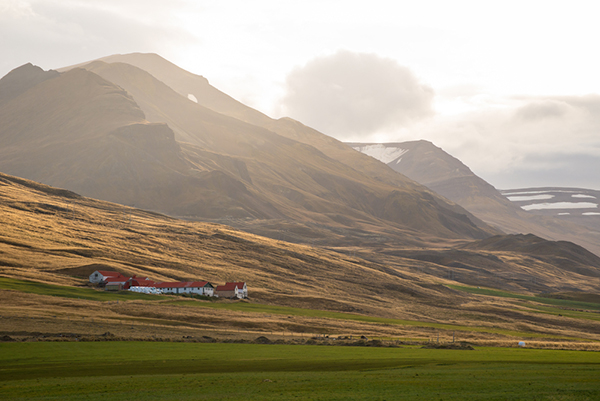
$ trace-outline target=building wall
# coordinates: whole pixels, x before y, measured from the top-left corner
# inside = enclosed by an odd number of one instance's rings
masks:
[[[216,291],[216,295],[220,297],[227,298],[232,298],[236,297],[236,295],[234,291]]]
[[[99,283],[104,279],[104,276],[97,271],[96,271],[89,276],[89,279],[90,283],[98,284]]]
[[[123,290],[123,283],[119,282],[120,283],[108,283],[105,287],[105,291],[116,291]]]

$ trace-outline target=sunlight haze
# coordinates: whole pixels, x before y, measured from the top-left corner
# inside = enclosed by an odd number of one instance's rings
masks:
[[[0,0],[1,59],[0,76],[28,61],[45,69],[60,68],[116,53],[154,52],[187,70],[206,77],[214,87],[274,118],[289,116],[341,140],[370,142],[427,139],[459,158],[497,187],[536,185],[568,185],[558,174],[566,163],[583,178],[580,184],[600,189],[600,182],[589,173],[589,157],[593,158],[592,168],[600,167],[600,141],[596,133],[600,123],[596,110],[598,102],[600,59],[594,50],[595,39],[600,36],[595,1],[554,2],[532,1],[479,2],[475,1],[371,2],[311,1],[296,3],[269,1],[175,1],[167,3],[158,1]],[[418,86],[431,88],[431,99],[419,98],[422,109],[431,112],[399,118],[405,111],[388,114],[379,107],[391,98],[400,99],[406,91],[385,94],[372,80],[385,74],[377,63],[360,67],[337,65],[347,80],[371,90],[369,105],[357,113],[363,92],[341,88],[351,96],[341,103],[327,95],[314,102],[301,88],[294,88],[292,79],[320,82],[311,68],[317,62],[334,64],[340,54],[353,55],[352,60],[383,60],[412,76]],[[549,125],[547,117],[525,120],[513,117],[523,108],[552,104],[557,111]],[[549,164],[554,172],[543,174]],[[298,98],[310,102],[301,106]]]

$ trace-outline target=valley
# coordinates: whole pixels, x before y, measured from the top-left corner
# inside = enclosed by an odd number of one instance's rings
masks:
[[[96,341],[117,340],[211,342],[268,340],[294,343],[348,341],[364,338],[418,344],[463,341],[478,345],[513,346],[525,338],[534,347],[597,350],[600,339],[599,301],[600,267],[596,238],[575,223],[532,217],[457,161],[426,142],[416,143],[413,150],[388,154],[391,163],[407,168],[401,172],[289,117],[274,120],[215,89],[204,77],[188,73],[156,54],[115,55],[51,72],[26,63],[0,80],[0,292],[1,302],[0,335],[7,341]],[[98,269],[160,281],[247,282],[250,300],[202,299],[170,295],[148,295],[103,291],[88,282],[89,275]]]
[[[315,336],[364,336],[426,342],[439,337],[445,342],[455,338],[485,345],[514,344],[523,337],[544,347],[596,347],[600,324],[598,300],[590,294],[598,292],[597,257],[591,254],[561,269],[555,261],[562,259],[561,252],[538,251],[547,241],[533,238],[529,256],[511,248],[522,241],[508,235],[499,241],[450,241],[433,249],[411,248],[376,250],[365,247],[317,247],[260,237],[221,225],[187,221],[89,198],[22,179],[1,175],[2,222],[0,236],[0,293],[2,297],[1,335],[20,340],[127,339],[181,341],[183,337],[202,341],[206,337],[222,340],[251,340],[262,335],[272,339],[305,341]],[[99,269],[165,281],[202,279],[214,282],[242,280],[248,283],[250,301],[200,300],[178,296],[116,293],[99,290],[88,282],[88,275]],[[480,292],[469,288],[504,288],[506,293]],[[541,299],[534,295],[548,293]]]

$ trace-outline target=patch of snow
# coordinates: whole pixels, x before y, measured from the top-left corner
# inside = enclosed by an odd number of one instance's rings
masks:
[[[376,159],[381,161],[386,164],[387,164],[399,158],[407,152],[408,152],[408,149],[404,149],[393,147],[388,147],[384,145],[380,144],[371,145],[361,146],[354,147],[354,149],[359,151]]]
[[[580,194],[576,194],[571,196],[574,198],[589,198],[596,199],[596,197],[591,195]]]
[[[196,97],[192,94],[188,94],[187,96],[189,100],[194,101],[192,102],[198,103],[198,101]]]
[[[523,201],[542,200],[551,199],[555,197],[554,195],[544,194],[543,195],[539,195],[519,196],[507,196],[507,198],[511,201]]]
[[[525,191],[509,192],[505,192],[501,191],[502,194],[506,196],[515,195],[520,195],[541,194],[545,194],[550,192],[561,193],[576,193],[576,191],[564,190],[556,190],[548,189],[550,190],[538,191]]]
[[[561,212],[563,213],[558,213],[559,217],[561,215],[569,215],[572,213],[568,212]]]
[[[552,209],[578,209],[597,208],[598,204],[586,202],[557,202],[553,203],[539,203],[528,205],[521,206],[522,209],[527,210],[540,210],[545,209],[543,210]]]
[[[582,213],[582,215],[589,216],[596,215],[600,215],[600,213],[598,212],[586,212]]]

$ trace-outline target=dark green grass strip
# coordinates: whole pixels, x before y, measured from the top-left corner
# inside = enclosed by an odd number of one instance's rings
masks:
[[[600,321],[600,313],[592,312],[587,312],[568,310],[556,307],[548,306],[533,305],[528,303],[518,303],[522,306],[536,312],[546,314],[557,316],[561,316],[573,318],[578,319],[584,319],[591,320]]]
[[[154,343],[132,343],[107,344],[91,343],[32,343],[0,344],[0,395],[2,400],[205,400],[299,400],[504,400],[600,400],[600,383],[597,379],[600,366],[600,354],[595,352],[486,348],[479,348],[474,351],[432,350],[413,348],[376,348],[278,345]]]
[[[415,348],[384,348],[328,346],[231,344],[120,342],[111,343],[42,342],[38,343],[0,343],[0,380],[10,380],[37,377],[77,377],[123,375],[129,374],[146,375],[165,373],[204,373],[270,371],[336,371],[378,369],[429,364],[492,363],[594,364],[600,369],[600,353],[594,352],[496,348],[479,348],[475,351],[439,350]]]
[[[149,295],[136,293],[127,291],[117,292],[98,291],[93,289],[64,286],[14,279],[10,278],[0,277],[0,289],[12,290],[41,295],[57,296],[67,298],[82,299],[98,301],[133,300],[155,300],[164,298],[157,295]]]
[[[587,302],[561,299],[547,298],[540,296],[530,296],[498,290],[492,289],[453,285],[447,285],[447,287],[457,290],[473,294],[494,296],[499,297],[517,299],[530,301],[545,304],[568,308],[591,310],[600,311],[600,304],[591,302]]]

